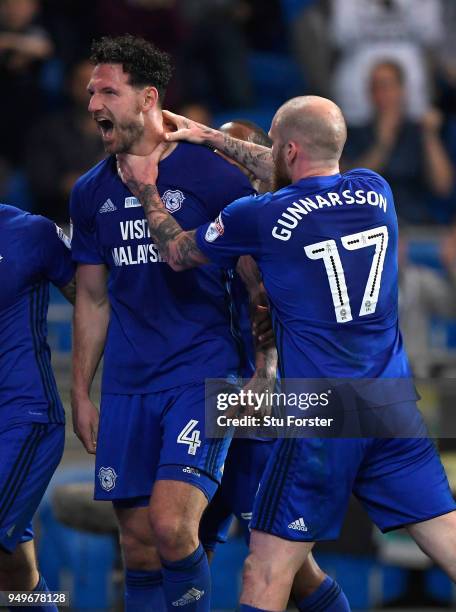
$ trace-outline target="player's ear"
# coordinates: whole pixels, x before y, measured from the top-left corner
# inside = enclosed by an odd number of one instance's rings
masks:
[[[286,146],[286,158],[288,166],[291,167],[296,160],[298,156],[298,147],[297,143],[293,141],[289,141]]]
[[[157,106],[159,102],[159,96],[158,91],[155,87],[151,86],[144,89],[144,99],[143,106],[144,106],[143,110],[148,111]]]

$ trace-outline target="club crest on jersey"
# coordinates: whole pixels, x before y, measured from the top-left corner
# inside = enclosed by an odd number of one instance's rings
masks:
[[[164,203],[166,208],[170,213],[174,213],[180,209],[185,198],[184,194],[179,190],[166,190],[162,196],[162,200]]]
[[[116,483],[117,475],[115,471],[112,467],[101,467],[98,473],[98,477],[102,488],[106,491],[110,491],[114,488]]]
[[[220,214],[215,221],[210,224],[206,232],[205,237],[206,242],[214,242],[216,239],[224,234],[224,227],[223,222]]]
[[[125,200],[125,208],[141,207],[140,206],[142,205],[136,197],[126,197]]]

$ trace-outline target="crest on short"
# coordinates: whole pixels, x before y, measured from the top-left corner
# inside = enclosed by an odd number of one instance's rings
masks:
[[[115,471],[112,467],[102,467],[99,469],[98,476],[101,487],[106,491],[110,491],[114,488],[116,483],[117,475]]]

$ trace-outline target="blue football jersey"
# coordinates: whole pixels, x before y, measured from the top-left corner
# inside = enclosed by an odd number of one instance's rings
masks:
[[[272,194],[241,199],[227,207],[213,223],[202,226],[196,234],[199,248],[213,261],[226,266],[242,254],[251,254],[257,262],[270,300],[282,376],[289,378],[345,378],[410,377],[410,371],[398,326],[397,240],[398,230],[393,198],[390,187],[382,177],[370,170],[358,169],[343,174],[303,179]],[[404,393],[415,399],[414,388],[410,385]]]
[[[72,252],[74,260],[82,264],[104,264],[109,270],[108,287],[111,313],[104,355],[103,391],[107,393],[133,394],[154,392],[190,383],[239,373],[240,363],[239,346],[233,328],[229,272],[216,265],[209,265],[199,269],[176,273],[161,259],[157,246],[151,242],[146,219],[141,205],[119,178],[114,157],[108,157],[78,180],[71,197],[71,215],[73,226]],[[185,229],[193,229],[212,219],[233,200],[254,193],[248,179],[235,167],[208,148],[182,143],[159,164],[158,188],[167,209]]]
[[[66,285],[73,278],[74,270],[68,240],[60,228],[44,217],[29,214],[11,206],[0,204],[0,428],[14,423],[35,422],[64,423],[64,414],[51,367],[50,349],[47,343],[47,314],[49,299],[49,281],[59,287]]]

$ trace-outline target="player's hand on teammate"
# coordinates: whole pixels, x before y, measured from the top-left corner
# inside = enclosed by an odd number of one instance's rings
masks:
[[[275,345],[275,340],[269,308],[267,306],[257,305],[253,309],[251,314],[252,326],[252,333],[256,340],[257,348],[263,350],[271,348]]]
[[[206,144],[216,136],[219,132],[209,127],[180,115],[164,110],[163,113],[164,126],[170,130],[165,132],[164,136],[167,142],[173,142],[182,140],[196,144]]]
[[[119,176],[125,185],[126,184],[135,196],[139,197],[141,186],[150,185],[155,185],[158,177],[158,165],[164,153],[169,147],[169,142],[161,141],[150,154],[141,156],[125,153],[117,154],[117,168]]]
[[[99,411],[89,398],[83,399],[76,399],[73,395],[72,400],[72,409],[73,429],[75,434],[81,441],[87,452],[91,454],[95,454],[98,431],[99,417]]]
[[[250,400],[242,403],[238,408],[238,416],[248,416],[263,417],[271,414],[272,407],[267,400],[274,391],[276,379],[276,371],[267,371],[263,369],[255,371],[252,377],[242,389]]]

